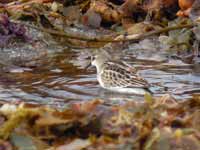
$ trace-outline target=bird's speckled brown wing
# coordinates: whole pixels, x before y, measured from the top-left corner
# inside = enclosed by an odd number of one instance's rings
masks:
[[[125,87],[142,88],[148,88],[149,86],[148,82],[142,78],[137,75],[136,76],[136,72],[132,71],[132,68],[130,68],[121,64],[119,64],[112,62],[106,62],[104,66],[103,71],[101,74],[102,81],[103,81],[105,86],[110,87]]]

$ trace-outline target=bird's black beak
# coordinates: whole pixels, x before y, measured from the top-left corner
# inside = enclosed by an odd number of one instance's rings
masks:
[[[93,56],[90,56],[90,60],[88,64],[88,65],[84,68],[88,70],[88,69],[92,67],[92,66],[91,62],[95,59],[94,58]]]
[[[92,63],[91,65],[91,61],[87,64],[89,65],[86,65],[85,69],[88,70],[90,67],[91,69]]]

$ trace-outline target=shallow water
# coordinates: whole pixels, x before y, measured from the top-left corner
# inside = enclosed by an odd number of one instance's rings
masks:
[[[0,78],[0,100],[9,101],[16,101],[20,100],[34,103],[47,104],[62,107],[66,104],[76,101],[90,100],[96,98],[102,98],[114,103],[126,100],[142,100],[142,97],[130,95],[115,93],[102,89],[96,80],[96,72],[95,68],[84,69],[88,62],[88,56],[80,50],[68,50],[68,49],[63,52],[55,54],[55,56],[44,60],[43,65],[39,67],[26,69],[22,71],[19,69],[12,69],[7,73],[1,73]],[[181,63],[177,60],[173,60],[162,62],[150,61],[147,59],[139,60],[131,57],[134,55],[126,53],[128,54],[124,56],[124,60],[140,69],[138,73],[148,81],[154,85],[151,89],[157,97],[167,92],[177,99],[186,99],[191,97],[192,93],[196,93],[200,92],[200,76],[193,66],[187,64]]]

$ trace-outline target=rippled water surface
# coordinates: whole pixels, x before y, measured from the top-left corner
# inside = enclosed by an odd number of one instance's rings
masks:
[[[29,69],[21,72],[19,69],[10,71],[9,73],[1,73],[0,78],[0,100],[13,101],[20,100],[37,103],[61,106],[69,102],[89,100],[100,97],[109,101],[128,100],[141,100],[142,97],[131,95],[124,95],[107,91],[100,87],[96,80],[96,73],[95,68],[84,69],[88,61],[88,57],[83,52],[75,50],[65,50],[64,52],[56,54],[55,56],[44,60],[42,66]],[[189,98],[191,94],[200,92],[200,77],[198,71],[195,70],[194,67],[186,64],[176,65],[179,60],[171,60],[163,63],[159,63],[142,60],[133,60],[130,54],[125,56],[124,60],[140,69],[138,73],[151,83],[156,85],[151,88],[155,95],[161,95],[165,93],[169,93],[179,99]]]

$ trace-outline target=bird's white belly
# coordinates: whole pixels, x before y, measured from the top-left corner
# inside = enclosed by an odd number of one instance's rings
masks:
[[[145,89],[141,88],[127,88],[115,87],[112,87],[108,88],[104,88],[115,92],[130,94],[143,95],[145,95],[145,93],[148,93]]]

